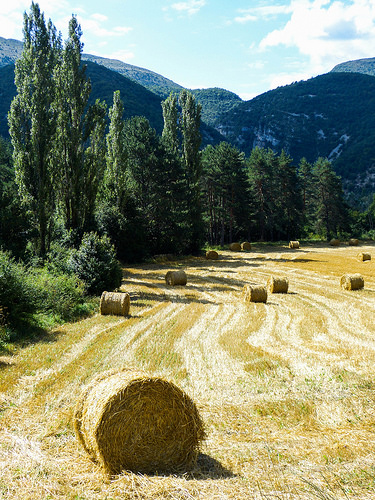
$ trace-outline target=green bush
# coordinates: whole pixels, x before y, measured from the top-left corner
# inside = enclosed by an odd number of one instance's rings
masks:
[[[122,271],[116,256],[115,248],[107,236],[99,237],[97,233],[92,232],[85,234],[78,250],[73,253],[70,259],[70,267],[73,273],[75,273],[84,284],[86,293],[94,295],[99,295],[105,290],[112,290],[121,286],[122,275]]]
[[[17,262],[8,252],[0,251],[0,306],[6,321],[12,323],[19,319],[25,314],[33,312],[34,308],[33,301],[33,290],[30,288],[28,280],[26,278],[27,274],[25,266]]]
[[[84,303],[84,284],[73,274],[69,275],[65,274],[55,274],[51,272],[46,268],[31,270],[27,277],[29,288],[34,291],[34,312],[51,314],[59,320],[72,320],[78,313],[79,306]]]
[[[79,309],[84,301],[84,284],[74,275],[52,272],[47,267],[41,268],[31,268],[17,262],[9,253],[0,251],[0,305],[2,326],[15,324],[34,314],[44,313],[51,314],[59,320],[70,320],[79,314]]]

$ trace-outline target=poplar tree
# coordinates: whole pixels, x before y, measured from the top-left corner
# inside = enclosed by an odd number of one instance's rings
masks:
[[[106,194],[108,201],[115,205],[120,212],[124,205],[127,191],[127,170],[128,156],[125,142],[124,129],[125,123],[123,119],[124,106],[120,96],[120,91],[116,90],[113,95],[113,104],[109,111],[109,129],[106,138],[106,143],[107,147],[106,154],[106,165],[105,184]]]
[[[181,109],[180,125],[182,136],[182,154],[187,185],[189,193],[189,210],[188,214],[190,230],[191,234],[190,239],[190,249],[194,254],[198,251],[203,241],[203,227],[200,186],[200,182],[202,170],[202,166],[200,150],[201,142],[200,126],[201,120],[201,105],[195,99],[192,93],[186,90],[182,90],[179,96],[179,102]]]
[[[24,38],[23,51],[15,66],[15,82],[17,93],[12,102],[8,116],[9,131],[14,150],[13,157],[16,175],[16,180],[23,203],[27,206],[37,233],[36,244],[36,253],[43,258],[48,250],[50,229],[52,225],[54,210],[53,168],[52,153],[56,126],[56,115],[53,105],[55,94],[55,86],[53,76],[55,66],[61,47],[61,41],[51,21],[46,24],[44,16],[40,11],[38,4],[32,3],[29,14],[24,14],[23,34]]]
[[[81,233],[89,229],[93,219],[94,207],[98,186],[104,174],[104,150],[105,117],[106,111],[105,106],[98,101],[86,111],[91,90],[91,84],[86,75],[86,66],[81,63],[81,58],[83,47],[81,41],[82,31],[74,15],[69,22],[69,36],[63,51],[61,61],[55,72],[56,86],[56,109],[58,116],[57,128],[55,138],[55,161],[58,167],[56,179],[58,187],[59,200],[66,228]]]
[[[177,155],[179,150],[178,125],[178,118],[177,99],[176,95],[171,93],[167,99],[162,102],[162,109],[163,115],[164,125],[162,133],[162,137],[165,147],[173,153]]]

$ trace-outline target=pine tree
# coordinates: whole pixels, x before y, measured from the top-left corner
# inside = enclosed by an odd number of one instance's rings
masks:
[[[302,220],[305,234],[308,234],[311,230],[313,225],[314,219],[314,209],[315,205],[314,190],[314,180],[312,172],[312,165],[308,162],[307,162],[306,158],[302,158],[299,165],[298,172],[298,181],[300,189],[302,200]]]
[[[312,172],[314,181],[315,198],[316,202],[315,207],[315,230],[319,233],[325,236],[327,240],[337,236],[340,231],[347,229],[348,218],[348,214],[344,199],[341,181],[332,169],[331,164],[326,158],[319,158],[314,164]]]
[[[278,232],[278,239],[285,239],[289,240],[298,238],[301,229],[302,219],[302,201],[301,192],[299,187],[296,167],[293,164],[291,157],[282,150],[277,159],[276,165],[276,169],[273,176],[273,181],[275,197],[276,209],[275,227]]]
[[[15,82],[17,90],[17,94],[12,102],[8,116],[10,134],[14,150],[13,157],[16,174],[16,179],[22,199],[30,212],[37,232],[36,251],[39,256],[44,257],[48,249],[50,232],[52,225],[54,210],[55,194],[53,180],[53,158],[52,154],[56,123],[56,115],[53,105],[55,94],[55,85],[53,74],[61,48],[61,40],[50,20],[46,26],[44,16],[40,11],[38,4],[32,3],[30,13],[24,15],[24,24],[23,28],[24,42],[22,54],[15,67]]]
[[[203,166],[202,183],[203,187],[205,215],[208,220],[209,230],[208,238],[211,244],[218,244],[222,245],[226,242],[232,242],[234,235],[247,234],[249,229],[249,219],[248,202],[245,192],[246,179],[244,168],[244,157],[236,148],[222,141],[218,146],[208,146],[203,152]]]
[[[273,175],[277,159],[275,154],[271,149],[265,150],[264,148],[254,147],[247,162],[247,174],[249,185],[250,196],[254,200],[252,216],[256,225],[258,226],[258,235],[260,240],[264,241],[268,239],[273,239],[274,221],[276,214],[276,209],[274,197],[275,196]]]

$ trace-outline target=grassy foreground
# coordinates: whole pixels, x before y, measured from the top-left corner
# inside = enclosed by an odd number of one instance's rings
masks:
[[[250,252],[221,252],[218,262],[200,258],[125,267],[122,289],[131,293],[131,306],[129,318],[99,315],[53,330],[39,342],[24,346],[13,353],[0,356],[0,498],[20,500],[74,499],[78,500],[143,499],[372,499],[375,492],[375,245],[331,247],[316,243],[293,251],[285,246],[254,246]],[[125,473],[111,480],[105,478],[78,444],[72,428],[72,413],[82,387],[98,372],[124,366],[138,367],[171,380],[188,393],[196,403],[206,426],[207,437],[194,471],[180,476],[149,476]],[[245,284],[265,284],[270,275],[289,277],[289,294],[269,294],[267,304],[242,302],[242,289]],[[340,289],[340,277],[345,273],[361,273],[365,281],[365,289],[351,292]],[[166,287],[164,277],[167,270],[183,268],[189,278],[186,286]],[[361,250],[373,253],[373,261],[359,262],[356,257]]]

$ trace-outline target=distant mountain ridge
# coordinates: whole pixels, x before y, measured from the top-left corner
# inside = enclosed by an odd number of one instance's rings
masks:
[[[150,70],[136,66],[114,59],[106,58],[89,54],[82,54],[82,61],[95,63],[113,71],[139,84],[164,99],[172,92],[178,94],[184,87],[161,75]],[[198,89],[192,90],[193,94],[198,95],[202,106],[202,118],[207,124],[212,126],[213,123],[222,112],[230,109],[242,101],[240,97],[232,92],[222,89]],[[7,39],[0,37],[0,68],[9,64],[15,63],[22,53],[23,43],[17,40],[11,39]]]
[[[353,73],[353,72],[365,74],[372,76],[375,76],[375,58],[366,58],[344,62],[337,65],[330,71],[335,72],[349,72]]]
[[[265,93],[249,101],[243,102],[220,118],[214,126],[232,143],[248,155],[254,146],[269,148],[279,152],[283,148],[297,164],[303,156],[312,163],[320,156],[330,159],[337,173],[341,175],[346,189],[359,199],[375,191],[375,78],[365,74],[342,72],[331,72],[308,80],[295,83]]]
[[[248,155],[254,146],[270,148],[277,152],[285,150],[297,165],[303,156],[312,163],[320,156],[329,158],[337,173],[341,175],[346,192],[353,201],[366,204],[375,192],[375,79],[371,72],[375,62],[375,58],[342,63],[326,74],[269,91],[248,101],[243,101],[235,94],[223,89],[196,89],[192,91],[202,106],[202,124],[203,146],[226,140]],[[111,105],[113,90],[119,90],[124,101],[125,117],[143,114],[160,134],[162,126],[161,100],[171,92],[179,92],[183,87],[155,73],[117,61],[88,55],[91,60],[86,59],[88,75],[93,83],[92,99],[101,98]],[[22,52],[22,43],[15,40],[0,39],[0,134],[7,134],[7,114],[11,99],[15,93],[14,78],[14,67],[8,63],[17,59]],[[150,90],[156,86],[160,86],[158,91]]]

